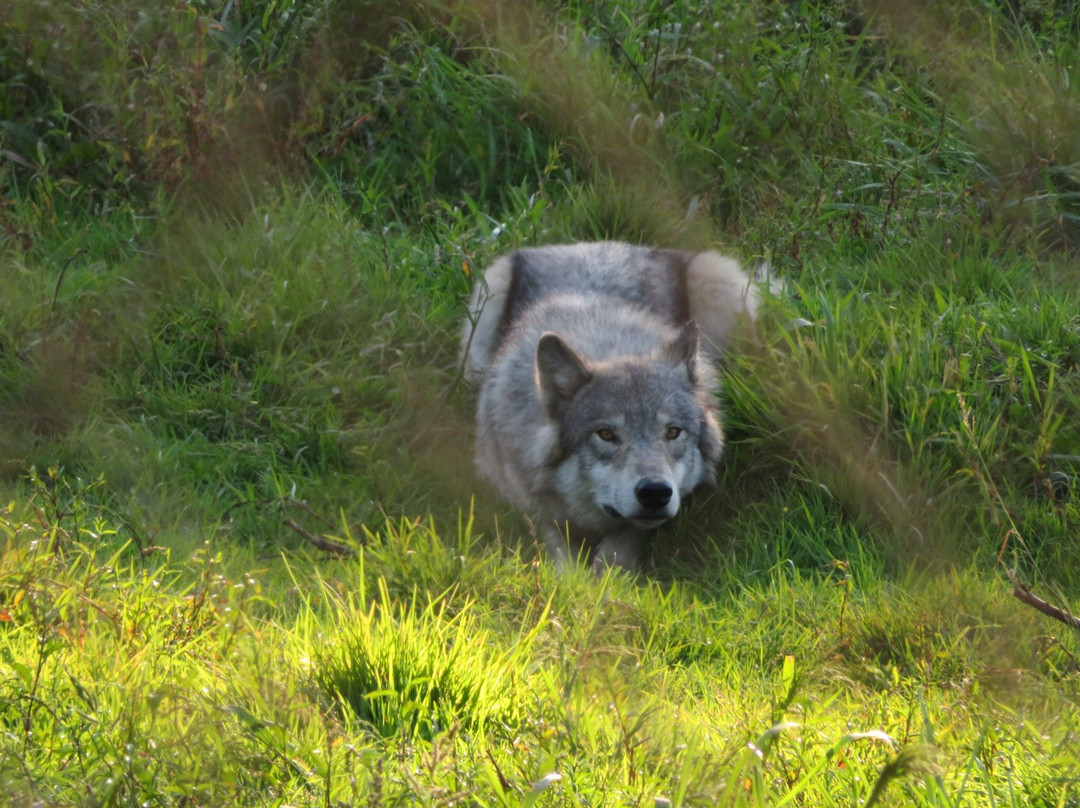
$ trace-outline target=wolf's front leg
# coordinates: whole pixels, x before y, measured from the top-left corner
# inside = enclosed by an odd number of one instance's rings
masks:
[[[640,567],[646,544],[646,534],[642,531],[632,528],[628,528],[609,534],[603,538],[597,546],[592,561],[592,570],[600,576],[608,566],[618,566],[629,572],[637,572]]]
[[[542,537],[546,551],[557,571],[562,572],[569,568],[572,560],[568,539],[568,534],[565,528],[561,530],[556,522],[545,526],[541,529]]]

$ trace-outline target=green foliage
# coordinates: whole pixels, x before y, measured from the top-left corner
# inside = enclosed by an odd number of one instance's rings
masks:
[[[94,502],[102,487],[100,481],[78,487],[54,470],[35,480],[34,494],[21,508],[7,507],[0,517],[0,537],[5,541],[0,583],[2,601],[0,647],[4,732],[0,760],[12,803],[42,797],[77,804],[150,800],[163,806],[187,799],[223,800],[238,787],[257,786],[258,777],[234,771],[232,784],[216,763],[205,764],[213,749],[239,751],[246,746],[239,732],[205,733],[217,724],[218,705],[206,698],[219,675],[228,670],[236,643],[248,628],[244,614],[259,595],[255,579],[227,580],[217,572],[218,560],[206,553],[192,558],[191,581],[179,585],[180,570],[169,565],[166,555]]]
[[[11,804],[124,805],[1076,805],[1080,638],[1012,597],[1007,568],[1052,604],[1076,611],[1080,378],[1077,290],[1077,22],[1070,3],[828,3],[578,2],[529,4],[204,0],[153,6],[120,0],[40,4],[15,0],[0,9],[0,777]],[[550,570],[521,516],[498,506],[469,471],[471,417],[454,358],[463,298],[493,257],[521,244],[614,237],[673,246],[727,246],[751,262],[767,260],[783,284],[745,343],[725,358],[722,400],[728,443],[719,489],[697,492],[640,578]],[[311,539],[349,549],[351,559],[315,559]]]
[[[421,608],[422,596],[415,589],[405,602],[393,602],[384,579],[379,579],[379,596],[372,599],[366,613],[364,588],[334,605],[335,620],[327,634],[334,638],[329,647],[314,649],[313,669],[316,682],[331,696],[338,699],[381,735],[428,738],[455,726],[471,731],[504,724],[517,725],[523,718],[514,673],[523,669],[530,653],[528,637],[518,641],[505,653],[493,653],[494,637],[480,628],[468,601],[453,615],[447,613],[449,594],[429,595],[427,604]],[[324,584],[324,596],[333,592]]]
[[[978,552],[990,557],[1019,536],[1054,533],[1056,539],[1011,548],[1036,568],[1075,564],[1067,538],[1075,521],[1074,502],[1050,481],[1068,476],[1068,458],[1080,440],[1070,416],[1080,402],[1075,376],[1080,358],[1073,305],[1044,290],[1021,257],[996,256],[992,279],[984,276],[984,260],[953,260],[949,269],[955,281],[944,287],[922,279],[919,252],[880,258],[865,271],[876,280],[859,280],[849,291],[817,295],[796,287],[800,301],[776,345],[760,355],[742,357],[729,375],[728,391],[735,401],[732,426],[746,432],[749,449],[770,459],[786,455],[847,507],[885,522],[899,544],[894,551],[909,561],[918,556],[929,562]],[[956,502],[964,503],[965,520],[955,521]],[[825,464],[810,459],[815,454],[830,459]]]
[[[15,805],[43,798],[69,804],[213,804],[438,803],[448,795],[479,804],[516,805],[540,801],[696,805],[839,805],[858,800],[924,805],[982,805],[990,792],[1001,805],[1025,805],[1066,798],[1075,776],[1077,641],[1063,637],[1033,668],[1029,645],[1040,632],[1039,616],[1017,615],[983,573],[972,570],[926,585],[919,580],[822,588],[821,581],[778,566],[725,596],[704,586],[640,584],[616,574],[597,580],[584,570],[562,576],[511,557],[493,561],[463,527],[451,546],[429,527],[392,524],[364,538],[376,551],[333,567],[334,580],[302,560],[287,565],[287,574],[231,576],[221,556],[203,550],[184,563],[136,539],[96,500],[102,483],[75,486],[54,470],[37,479],[29,501],[0,511],[0,674],[0,767]],[[432,568],[458,566],[461,585],[425,596],[414,585]],[[391,594],[391,577],[406,596]]]

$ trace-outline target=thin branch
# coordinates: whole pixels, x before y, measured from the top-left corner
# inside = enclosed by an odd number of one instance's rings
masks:
[[[334,527],[333,523],[313,510],[307,503],[289,496],[284,497],[277,496],[239,501],[232,504],[223,512],[221,518],[222,522],[235,510],[241,507],[270,504],[277,504],[282,511],[291,508],[302,510],[317,519],[329,528]]]
[[[304,539],[319,549],[331,553],[340,557],[350,557],[354,554],[354,550],[350,547],[318,536],[305,529],[294,520],[287,517],[283,519],[283,524],[288,527]]]
[[[1015,570],[1007,570],[1006,573],[1013,585],[1013,595],[1022,602],[1034,608],[1045,615],[1053,618],[1076,630],[1080,631],[1080,619],[1034,595],[1028,588],[1021,583]]]
[[[334,524],[324,517],[316,512],[313,508],[304,501],[289,497],[287,497],[282,500],[282,507],[290,507],[302,510],[321,522],[329,528],[333,528]]]
[[[273,497],[247,500],[235,503],[228,508],[221,517],[223,521],[237,508],[245,506],[272,504],[277,504],[281,512],[291,509],[301,510],[321,522],[329,528],[333,527],[332,523],[319,514],[305,502],[289,496],[285,497]],[[355,553],[354,549],[350,547],[313,534],[291,518],[285,516],[282,523],[317,548],[343,558],[352,557]]]

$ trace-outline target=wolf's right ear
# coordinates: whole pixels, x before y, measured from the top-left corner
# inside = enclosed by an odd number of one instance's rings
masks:
[[[538,382],[545,408],[550,416],[555,417],[576,394],[581,387],[590,380],[592,375],[582,358],[575,352],[556,334],[549,332],[542,335],[537,347],[535,364]]]
[[[674,339],[664,345],[662,349],[662,355],[665,360],[674,366],[682,365],[686,367],[691,383],[696,384],[698,380],[697,369],[696,365],[699,345],[699,334],[697,326],[692,322],[687,322]]]

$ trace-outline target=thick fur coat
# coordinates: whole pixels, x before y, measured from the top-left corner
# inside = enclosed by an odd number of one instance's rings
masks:
[[[478,385],[476,460],[479,470],[507,500],[535,516],[549,554],[561,565],[575,556],[587,556],[598,569],[608,564],[637,569],[649,531],[676,515],[684,498],[699,484],[712,481],[723,446],[713,357],[726,345],[741,317],[753,317],[759,302],[756,289],[735,262],[715,253],[654,249],[612,242],[521,249],[496,261],[474,289],[461,343],[465,375]]]

